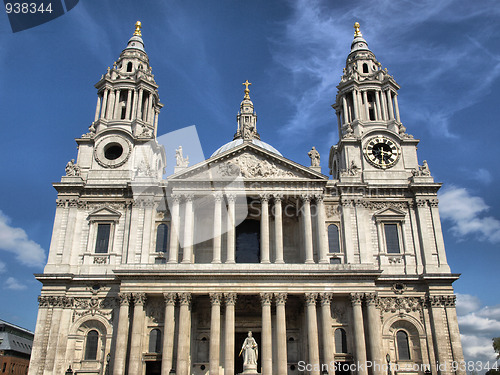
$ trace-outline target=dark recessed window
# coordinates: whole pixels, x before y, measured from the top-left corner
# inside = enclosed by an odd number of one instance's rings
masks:
[[[398,228],[397,224],[384,224],[384,228],[386,243],[387,253],[400,253],[400,246],[399,241]]]
[[[111,224],[98,224],[97,233],[96,244],[95,253],[107,253],[108,251],[110,234],[110,230]]]
[[[86,340],[85,353],[85,360],[96,360],[97,358],[98,342],[99,338],[99,334],[96,330],[92,330],[88,332]]]
[[[397,341],[398,357],[399,360],[410,360],[410,353],[408,335],[405,331],[400,330],[399,332],[398,330],[396,337]]]
[[[339,229],[337,225],[333,224],[332,224],[328,226],[328,232],[329,252],[332,253],[340,253],[340,246]]]
[[[340,328],[336,329],[334,334],[335,342],[335,352],[338,353],[347,353],[347,341],[346,332],[343,328]]]
[[[236,227],[236,263],[260,263],[260,223],[255,220],[246,220]]]
[[[363,73],[369,73],[368,66],[365,62],[363,65]]]
[[[157,229],[156,246],[156,252],[166,252],[167,250],[168,236],[168,226],[165,224],[160,224]]]
[[[127,65],[127,72],[132,72],[132,66],[133,68],[132,62],[129,62]]]
[[[149,352],[152,353],[160,353],[161,351],[161,340],[162,342],[161,331],[158,329],[154,329],[150,332],[149,343]]]
[[[109,145],[105,148],[104,153],[105,157],[109,160],[115,160],[119,158],[123,153],[123,149],[122,146],[116,143],[114,143]]]

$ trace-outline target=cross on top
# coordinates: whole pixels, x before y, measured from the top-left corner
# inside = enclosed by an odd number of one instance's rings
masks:
[[[249,99],[249,91],[250,91],[248,87],[250,85],[252,85],[252,83],[248,82],[248,80],[241,84],[246,86],[244,87],[246,87],[244,93],[245,91],[245,97],[243,98],[248,99]]]

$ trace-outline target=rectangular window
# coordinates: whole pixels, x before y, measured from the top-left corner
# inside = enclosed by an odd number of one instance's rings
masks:
[[[400,247],[398,231],[398,225],[396,224],[384,224],[384,228],[386,244],[387,253],[400,253]]]
[[[95,253],[106,253],[108,252],[110,233],[111,224],[98,224],[97,233],[96,245],[95,249]]]

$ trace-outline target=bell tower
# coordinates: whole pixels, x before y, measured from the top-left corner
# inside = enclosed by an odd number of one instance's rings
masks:
[[[250,98],[249,93],[250,91],[248,87],[252,84],[247,80],[243,84],[245,87],[245,94],[243,100],[240,105],[240,109],[237,115],[237,119],[238,127],[237,131],[234,136],[234,139],[242,139],[245,141],[251,141],[252,139],[256,139],[260,140],[260,136],[257,131],[256,126],[257,119],[257,115],[254,110],[254,105]]]
[[[111,180],[115,181],[132,180],[139,175],[161,179],[165,160],[164,152],[156,141],[159,111],[164,106],[160,102],[156,83],[143,42],[140,22],[135,23],[135,31],[117,60],[107,71],[95,85],[98,96],[94,120],[89,128],[89,132],[77,140],[79,152],[77,164],[83,179],[90,183],[104,183]]]
[[[408,181],[414,169],[419,169],[416,151],[417,140],[407,133],[400,117],[397,94],[400,87],[386,69],[382,69],[381,64],[370,49],[360,30],[360,25],[356,21],[354,25],[355,33],[339,85],[335,103],[331,106],[336,110],[338,125],[339,143],[331,148],[329,162],[330,172],[335,180],[344,177],[375,183],[397,182],[403,180]]]

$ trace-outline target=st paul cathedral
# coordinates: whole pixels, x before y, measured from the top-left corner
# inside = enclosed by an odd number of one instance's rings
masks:
[[[233,138],[201,163],[190,165],[180,146],[177,150],[175,173],[165,178],[166,152],[156,138],[161,104],[138,21],[135,32],[119,57],[95,85],[98,95],[94,119],[88,132],[77,138],[78,156],[66,165],[66,174],[55,186],[58,198],[48,262],[42,274],[35,275],[42,285],[29,375],[79,374],[100,375],[185,375],[288,374],[433,375],[466,374],[455,365],[463,359],[452,284],[459,276],[451,272],[447,262],[436,195],[441,185],[435,182],[426,160],[419,165],[416,140],[401,122],[398,104],[398,84],[372,53],[357,24],[333,106],[340,141],[330,149],[327,175],[321,172],[319,152],[310,149],[311,165],[305,166],[288,159],[261,138],[247,80]]]

